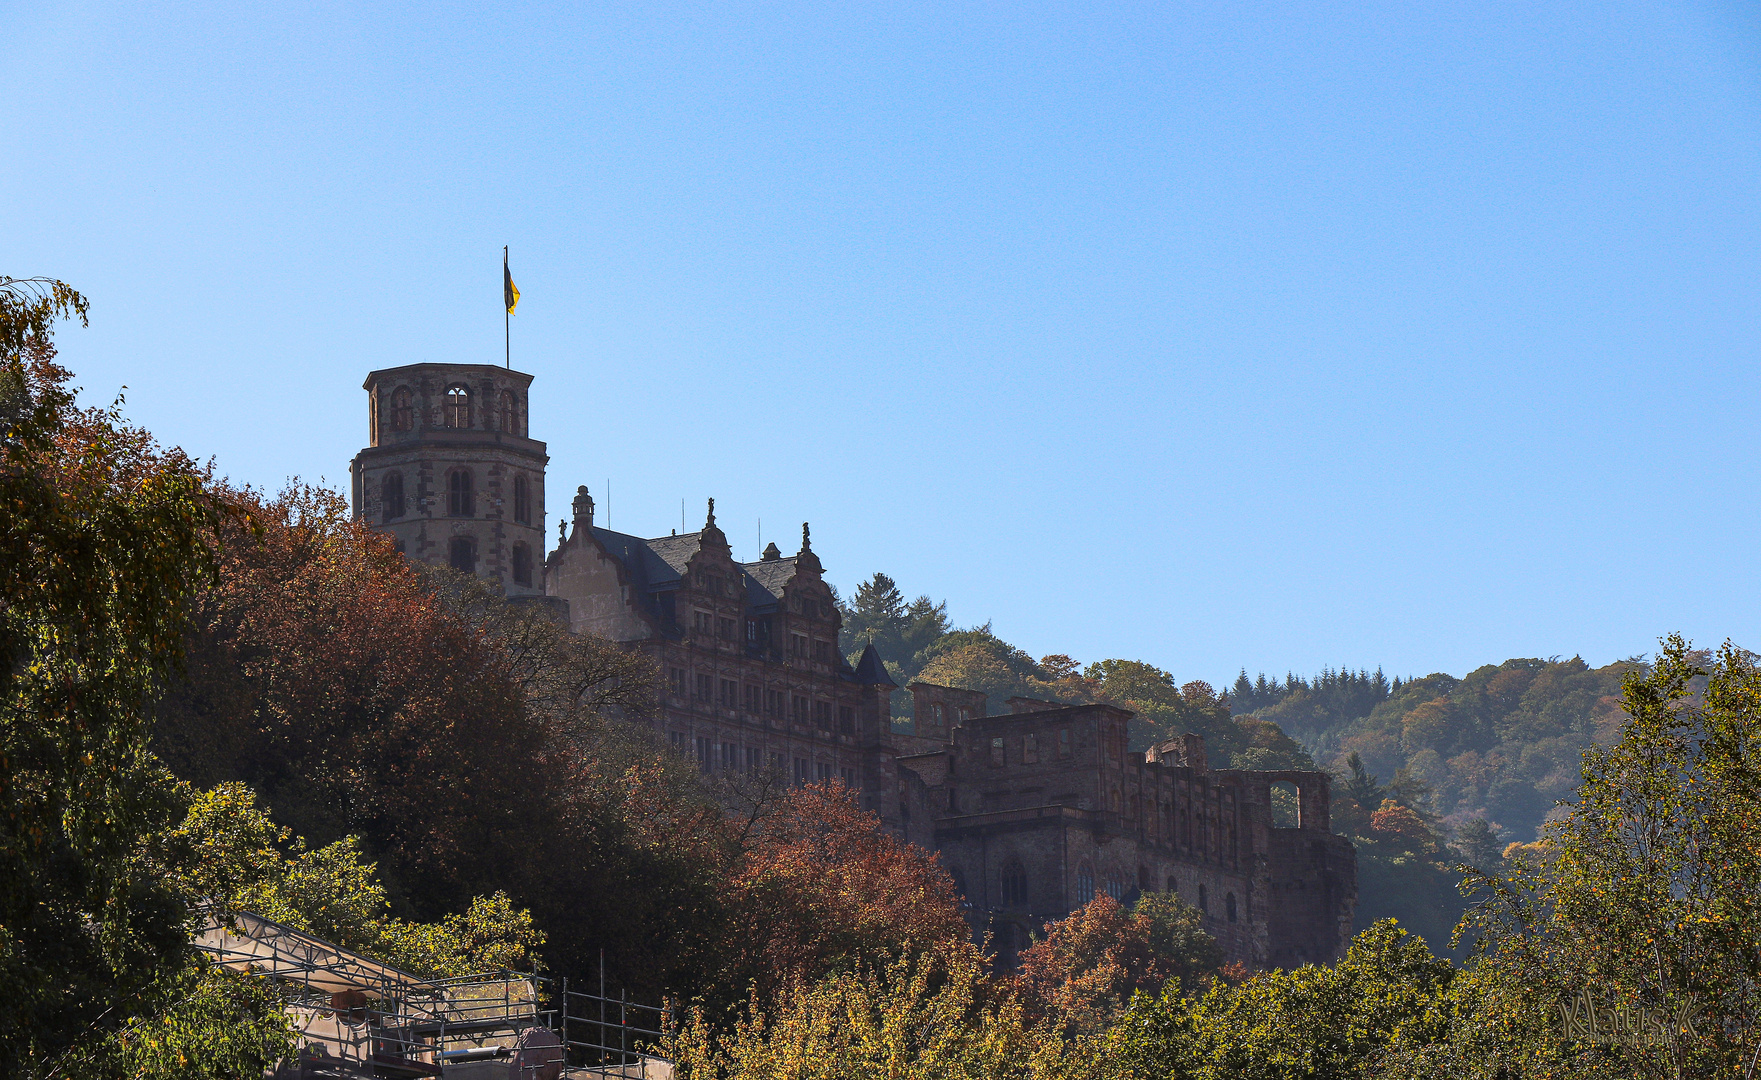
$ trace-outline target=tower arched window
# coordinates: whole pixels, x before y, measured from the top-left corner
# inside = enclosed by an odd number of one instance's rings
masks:
[[[450,540],[449,561],[452,568],[467,573],[476,573],[476,557],[475,544],[470,537],[455,537]]]
[[[388,522],[401,518],[405,512],[404,482],[401,472],[394,472],[385,476],[382,482],[381,500],[382,520]]]
[[[516,584],[524,586],[531,586],[533,578],[531,552],[529,546],[523,543],[513,545],[511,554],[512,564],[512,575]]]
[[[499,428],[501,432],[511,434],[519,434],[515,395],[512,391],[504,389],[499,395],[498,410]]]
[[[474,517],[474,496],[471,473],[465,469],[455,469],[448,475],[448,514],[452,517]]]
[[[1116,901],[1122,901],[1124,897],[1124,885],[1118,873],[1108,873],[1105,882],[1105,889],[1108,895]]]
[[[1208,915],[1208,894],[1206,885],[1201,883],[1197,889],[1199,910],[1203,913]]]
[[[462,384],[453,384],[446,389],[443,407],[443,417],[444,425],[449,428],[471,428],[471,404],[469,388]]]
[[[378,446],[381,430],[378,394],[374,393],[369,396],[369,445]]]
[[[1237,906],[1235,894],[1231,892],[1226,893],[1225,902],[1226,920],[1231,923],[1237,922]]]
[[[408,387],[398,387],[393,391],[391,399],[391,427],[393,431],[406,432],[412,429],[413,419],[412,394]]]
[[[532,520],[529,483],[525,475],[515,475],[513,482],[514,509],[513,513],[514,519],[517,523],[530,525]]]
[[[1095,898],[1095,879],[1093,869],[1085,863],[1078,867],[1076,878],[1076,901],[1079,906],[1087,905]]]
[[[1000,877],[1002,905],[1007,908],[1020,908],[1027,906],[1027,878],[1025,870],[1019,862],[1011,860],[1003,869]]]

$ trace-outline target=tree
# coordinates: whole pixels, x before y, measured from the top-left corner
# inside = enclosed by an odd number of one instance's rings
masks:
[[[1268,971],[1235,986],[1218,980],[1198,999],[1184,997],[1172,984],[1158,997],[1143,995],[1134,999],[1121,1022],[1109,1031],[1098,1072],[1135,1077],[1179,1077],[1188,1080],[1365,1080],[1387,1076],[1382,1061],[1392,1049],[1410,1043],[1429,1044],[1443,1035],[1438,1009],[1456,976],[1450,963],[1433,957],[1425,943],[1388,919],[1357,934],[1343,960],[1330,967],[1305,966],[1293,971]]]
[[[1636,1045],[1610,1050],[1566,1042],[1560,1033],[1530,1024],[1528,1043],[1498,1047],[1505,1061],[1542,1053],[1570,1062],[1615,1061],[1636,1076],[1755,1076],[1761,1059],[1761,852],[1754,839],[1761,827],[1761,676],[1752,657],[1726,643],[1708,670],[1679,635],[1665,638],[1653,669],[1626,675],[1621,702],[1627,719],[1614,745],[1585,750],[1578,798],[1567,814],[1547,827],[1536,858],[1509,858],[1509,879],[1478,878],[1485,897],[1469,924],[1491,949],[1482,965],[1486,982],[1503,993],[1507,1013],[1545,1014],[1557,1000],[1589,991],[1607,1009],[1641,1010],[1666,1019]]]
[[[7,669],[0,707],[0,914],[0,1074],[25,1075],[54,1070],[137,1016],[148,1015],[188,967],[188,945],[182,900],[159,872],[155,838],[176,820],[179,799],[172,779],[148,751],[146,698],[179,661],[189,603],[215,569],[214,531],[223,511],[206,489],[204,472],[180,452],[160,450],[145,433],[123,425],[118,411],[78,412],[49,334],[56,318],[86,316],[86,300],[60,281],[0,279],[0,578],[0,653]]]
[[[1047,935],[1022,952],[1013,983],[1031,1020],[1045,1020],[1067,1035],[1092,1035],[1112,1024],[1136,991],[1160,994],[1165,986],[1179,993],[1194,993],[1222,969],[1222,948],[1202,926],[1202,915],[1171,893],[1144,893],[1129,910],[1103,892],[1087,905],[1048,927]]]
[[[861,810],[842,783],[797,787],[752,831],[743,859],[728,886],[735,925],[729,938],[733,951],[722,983],[736,993],[751,985],[764,1002],[791,980],[813,982],[831,972],[848,971],[892,957],[946,952],[968,942],[970,931],[960,913],[954,884],[935,855],[886,833],[875,813]]]
[[[729,1029],[721,1029],[695,1008],[663,1043],[660,1051],[674,1063],[680,1080],[895,1080],[1057,1080],[1085,1076],[1080,1059],[1067,1058],[1065,1044],[1054,1035],[1027,1027],[1017,1004],[988,995],[980,959],[970,943],[943,956],[904,955],[810,981],[793,981],[768,1009],[755,1005]]]

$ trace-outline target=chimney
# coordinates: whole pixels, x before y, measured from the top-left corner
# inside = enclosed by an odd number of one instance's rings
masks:
[[[589,528],[593,527],[594,509],[594,502],[585,485],[578,487],[577,493],[573,501],[573,514],[576,531],[584,527]]]

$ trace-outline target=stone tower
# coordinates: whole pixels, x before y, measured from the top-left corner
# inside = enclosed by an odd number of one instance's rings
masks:
[[[531,375],[489,365],[424,363],[374,371],[367,378],[370,443],[350,463],[354,516],[395,537],[399,550],[412,560],[454,567],[500,583],[509,596],[542,594],[545,530],[544,477],[548,459],[545,444],[527,437],[527,402]]]

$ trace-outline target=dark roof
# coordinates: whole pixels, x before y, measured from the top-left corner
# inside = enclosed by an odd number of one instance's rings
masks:
[[[892,686],[896,688],[897,684],[888,674],[882,661],[871,642],[865,648],[854,670],[855,679],[858,683]]]
[[[768,603],[779,603],[784,587],[796,571],[796,560],[794,556],[741,564],[752,584],[761,589],[771,598]]]
[[[615,532],[595,526],[591,530],[594,537],[607,551],[621,561],[634,584],[645,590],[659,590],[675,587],[680,583],[689,555],[696,550],[696,533],[685,537],[670,537],[652,540]],[[691,548],[680,557],[683,546],[672,541],[688,541]],[[668,541],[664,548],[656,549],[663,541]]]

